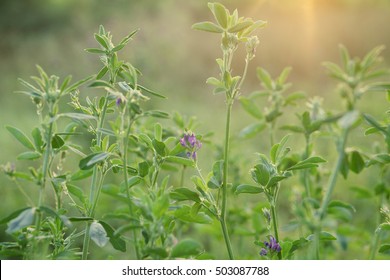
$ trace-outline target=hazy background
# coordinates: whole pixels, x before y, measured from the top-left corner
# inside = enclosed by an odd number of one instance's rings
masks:
[[[215,131],[214,141],[221,143],[224,118],[224,97],[211,95],[212,88],[204,83],[207,77],[217,75],[218,71],[215,59],[220,56],[219,35],[192,30],[191,25],[197,21],[213,20],[205,0],[146,0],[142,1],[128,0],[23,0],[0,0],[0,164],[15,160],[16,155],[24,150],[3,127],[7,124],[27,130],[37,125],[33,107],[29,99],[13,92],[22,88],[17,81],[18,76],[25,79],[36,74],[35,65],[39,63],[48,73],[64,77],[71,73],[75,80],[97,72],[100,66],[97,56],[86,53],[83,49],[97,46],[93,36],[101,23],[113,33],[115,43],[120,41],[121,37],[134,30],[140,28],[134,39],[120,54],[123,60],[128,60],[143,72],[142,83],[166,95],[168,101],[159,101],[151,106],[171,112],[177,111],[190,115],[196,115],[201,125],[197,128],[199,133]],[[261,38],[256,57],[251,63],[244,89],[244,94],[259,89],[259,83],[254,72],[257,66],[263,66],[275,77],[286,66],[292,66],[293,70],[289,80],[294,84],[293,89],[305,91],[308,96],[320,95],[324,97],[324,106],[333,111],[343,107],[334,91],[336,83],[327,76],[320,62],[327,61],[339,62],[338,45],[343,43],[350,51],[352,56],[362,56],[375,46],[382,44],[388,46],[383,53],[384,65],[390,66],[390,0],[226,0],[221,2],[231,10],[238,8],[239,15],[268,21],[268,26],[256,33]],[[17,191],[4,175],[0,173],[0,218],[23,204]],[[252,163],[254,151],[262,152],[269,147],[259,138],[240,144],[239,152],[232,152],[240,159],[240,154],[249,167]],[[382,117],[387,105],[383,96],[374,94],[363,98],[360,107],[377,117]],[[233,114],[233,135],[252,121],[236,103]],[[243,52],[238,52],[234,64],[235,75],[240,75],[243,65]],[[350,181],[368,185],[371,179],[369,173],[361,177],[353,176]],[[296,121],[293,113],[285,112],[284,119],[288,125]],[[359,140],[363,131],[358,131],[351,144],[363,142],[369,143],[373,140]],[[320,148],[332,157],[334,145],[325,145]],[[28,166],[29,162],[17,162],[17,168],[22,169]],[[360,222],[370,221],[370,213],[366,213]],[[209,166],[204,152],[203,160],[206,171]],[[296,142],[298,150],[300,138]]]

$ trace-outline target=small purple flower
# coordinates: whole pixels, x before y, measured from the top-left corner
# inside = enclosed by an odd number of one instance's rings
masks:
[[[116,100],[116,104],[119,108],[120,104],[121,106],[122,100],[119,96]]]
[[[196,152],[202,147],[202,143],[196,138],[195,134],[191,132],[188,132],[184,134],[183,138],[180,139],[180,144],[187,149],[187,157],[196,160],[197,156],[197,154]]]
[[[275,253],[279,253],[281,250],[280,244],[277,241],[273,236],[270,236],[269,239],[269,241],[264,241],[264,244],[265,248],[262,248],[259,254],[262,256],[266,256],[269,252],[271,255]]]
[[[261,249],[259,254],[261,255],[259,256],[266,256],[268,252],[266,249],[263,248]]]

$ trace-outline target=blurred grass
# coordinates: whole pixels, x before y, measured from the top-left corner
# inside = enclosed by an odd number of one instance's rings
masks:
[[[168,96],[168,101],[158,101],[151,106],[171,112],[178,111],[188,115],[196,115],[200,124],[196,133],[214,132],[213,141],[222,145],[224,116],[224,105],[223,96],[212,96],[210,87],[205,84],[206,77],[218,75],[215,59],[220,56],[218,36],[192,30],[191,25],[195,22],[212,19],[206,5],[208,1],[153,0],[139,1],[115,0],[111,1],[75,0],[28,0],[24,1],[2,0],[0,4],[0,87],[0,164],[15,161],[15,156],[24,149],[14,141],[3,127],[8,124],[26,130],[38,125],[33,106],[28,99],[13,92],[22,88],[17,81],[18,77],[26,78],[36,74],[35,65],[39,63],[48,73],[64,77],[70,73],[77,79],[97,72],[100,65],[96,56],[85,53],[82,49],[96,46],[92,35],[102,23],[117,39],[131,31],[141,28],[129,46],[122,51],[122,59],[130,61],[142,71],[144,84]],[[293,89],[305,91],[308,96],[321,95],[324,99],[324,107],[333,111],[343,108],[335,91],[335,82],[327,77],[321,63],[325,61],[339,61],[337,44],[344,44],[354,56],[361,56],[375,46],[382,44],[388,46],[383,53],[385,65],[390,66],[390,1],[384,0],[296,0],[227,0],[222,2],[231,10],[237,8],[241,15],[268,21],[268,26],[259,32],[260,42],[255,60],[251,63],[244,89],[245,94],[260,88],[255,73],[256,66],[262,66],[275,76],[286,66],[293,66],[291,77]],[[254,152],[263,152],[269,150],[268,137],[260,136],[248,141],[233,140],[233,157],[244,170],[248,170],[255,160]],[[4,175],[0,173],[0,193],[4,201],[0,206],[0,218],[25,203],[15,188]],[[372,93],[360,102],[361,109],[379,118],[383,118],[386,107],[383,95]],[[352,176],[348,182],[340,180],[335,195],[350,199],[351,193],[345,190],[352,184],[369,186],[376,177],[369,171],[357,176]],[[372,204],[364,204],[355,199],[357,211],[356,224],[363,224],[374,230],[375,222],[372,218]],[[236,103],[233,113],[233,135],[237,133],[252,121]],[[370,150],[373,139],[382,145],[382,140],[374,136],[364,138],[362,130],[356,130],[351,138],[351,144]],[[328,155],[330,164],[336,156],[334,148],[328,140],[318,139],[317,153]],[[206,155],[215,154],[213,147],[206,147],[200,153],[202,169],[208,170],[213,159]],[[298,108],[285,112],[279,124],[291,124],[296,121],[293,112],[302,110],[303,103]],[[238,75],[243,67],[243,56],[234,60],[234,69]],[[294,187],[282,189],[282,199],[289,199],[294,191]],[[291,142],[296,151],[302,149],[302,140],[299,136]],[[256,248],[249,241],[243,245],[243,251],[253,252]],[[282,219],[290,218],[291,209],[284,205]],[[19,170],[28,168],[29,162],[16,162]],[[34,187],[26,187],[33,198],[36,196]],[[215,252],[219,252],[219,245],[209,244]],[[249,181],[248,173],[243,172],[243,181]],[[276,139],[280,139],[284,132],[278,132]],[[355,258],[353,252],[344,258]],[[239,197],[239,202],[245,201],[247,197]],[[125,255],[115,255],[115,258],[125,258]],[[5,238],[1,230],[0,239]],[[200,232],[210,230],[204,227]]]

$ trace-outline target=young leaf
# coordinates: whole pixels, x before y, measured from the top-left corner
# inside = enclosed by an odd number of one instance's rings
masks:
[[[270,174],[268,168],[263,164],[257,164],[251,171],[251,175],[254,181],[259,184],[263,186],[266,186],[269,180]]]
[[[357,174],[361,172],[365,167],[365,163],[364,160],[361,155],[358,151],[353,151],[348,155],[350,156],[349,161],[349,169],[355,173]]]
[[[228,29],[228,32],[232,33],[236,33],[240,32],[249,27],[252,25],[253,25],[253,21],[247,20],[240,22],[233,26]]]
[[[339,207],[347,209],[353,212],[356,212],[356,209],[350,204],[342,201],[336,200],[334,200],[329,203],[328,208]]]
[[[41,157],[41,153],[33,151],[27,151],[29,152],[24,152],[18,155],[17,158],[19,160],[33,160],[37,159]]]
[[[174,189],[170,194],[171,199],[179,201],[183,201],[188,200],[196,202],[200,203],[199,202],[201,201],[199,197],[199,194],[186,188],[176,188],[178,189]]]
[[[24,228],[33,224],[34,220],[34,216],[36,211],[36,208],[28,208],[23,211],[15,218],[9,221],[7,225],[8,226],[6,231],[9,235]]]
[[[253,194],[262,193],[263,191],[263,189],[257,186],[250,185],[246,184],[240,184],[236,189],[235,194],[248,193]]]
[[[384,244],[382,245],[381,245],[378,251],[380,253],[386,254],[390,254],[390,244]]]
[[[263,118],[263,116],[260,110],[251,99],[245,97],[241,97],[239,100],[245,111],[257,119],[259,119],[259,120]]]
[[[203,252],[203,248],[201,244],[197,241],[192,239],[185,239],[176,244],[172,249],[171,254],[171,258],[187,258],[192,256],[196,256],[202,253]]]
[[[299,162],[296,164],[288,168],[287,171],[289,171],[303,169],[314,167],[318,167],[318,163],[323,163],[327,161],[320,157],[311,157],[309,158]]]
[[[209,8],[212,12],[215,18],[221,27],[225,29],[226,27],[227,29],[228,19],[228,14],[227,10],[222,4],[218,3],[208,3],[208,6]]]
[[[34,142],[34,144],[36,151],[41,152],[42,152],[43,141],[42,138],[41,132],[39,128],[35,127],[32,131],[32,135]]]
[[[195,162],[191,159],[177,156],[167,156],[163,159],[168,162],[182,164],[182,165],[194,167],[195,166]]]
[[[31,150],[34,150],[34,146],[30,139],[26,136],[23,132],[16,128],[11,126],[6,126],[6,128],[21,144],[27,148]]]
[[[253,137],[266,128],[266,124],[263,122],[259,122],[251,124],[243,129],[239,132],[239,137],[244,139],[248,139],[252,137]]]
[[[89,234],[91,239],[95,242],[95,244],[99,246],[99,247],[103,247],[108,243],[109,239],[107,236],[106,230],[104,228],[99,222],[95,221],[91,224]]]
[[[192,27],[193,29],[203,31],[215,33],[222,33],[223,31],[223,29],[219,26],[212,22],[200,22],[192,25]]]
[[[102,162],[108,158],[110,154],[108,153],[103,152],[101,153],[94,153],[89,155],[81,160],[80,160],[79,164],[79,168],[82,170],[87,170],[93,168],[93,166],[101,162]]]
[[[65,143],[63,139],[58,135],[54,135],[52,139],[52,143],[51,143],[53,148],[56,149],[58,149],[62,147]]]

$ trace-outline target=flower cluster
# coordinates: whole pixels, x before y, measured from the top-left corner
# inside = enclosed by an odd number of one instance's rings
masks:
[[[191,158],[194,160],[196,160],[197,156],[197,151],[201,148],[202,144],[196,137],[194,133],[188,132],[184,134],[183,138],[180,139],[180,144],[187,149],[187,157]]]
[[[259,254],[262,256],[266,256],[269,252],[272,256],[273,253],[277,253],[281,251],[281,249],[280,245],[277,241],[273,236],[270,236],[269,238],[269,242],[267,241],[264,242],[264,246],[266,247],[261,249]]]

